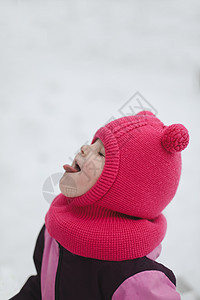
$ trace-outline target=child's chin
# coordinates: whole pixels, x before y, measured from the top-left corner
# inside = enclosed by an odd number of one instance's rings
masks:
[[[72,181],[71,183],[73,184],[67,184],[65,182],[65,184],[60,181],[59,184],[59,186],[61,193],[67,197],[76,197],[77,195],[77,191],[78,193],[76,185],[74,185]]]

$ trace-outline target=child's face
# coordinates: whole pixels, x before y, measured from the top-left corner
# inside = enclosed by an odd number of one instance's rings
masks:
[[[76,172],[70,172],[70,170],[66,171],[61,179],[60,178],[59,186],[62,193],[63,194],[68,197],[76,197],[84,194],[94,185],[101,174],[105,163],[105,151],[104,146],[101,140],[97,139],[93,144],[89,145],[85,145],[81,147],[81,152],[79,152],[73,160],[72,167],[78,170],[77,163],[80,169],[80,170]]]

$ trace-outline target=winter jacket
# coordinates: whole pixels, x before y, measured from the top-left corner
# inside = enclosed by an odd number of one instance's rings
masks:
[[[176,280],[173,272],[161,264],[155,261],[155,251],[144,257],[132,260],[116,261],[108,261],[88,258],[76,255],[64,248],[54,239],[49,234],[44,224],[38,236],[33,256],[37,274],[28,278],[28,279],[18,294],[9,300],[81,300],[140,300],[177,300],[181,298],[176,289]]]

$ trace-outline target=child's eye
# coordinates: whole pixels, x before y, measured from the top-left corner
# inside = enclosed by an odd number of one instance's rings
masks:
[[[105,157],[101,152],[98,152],[99,155]]]

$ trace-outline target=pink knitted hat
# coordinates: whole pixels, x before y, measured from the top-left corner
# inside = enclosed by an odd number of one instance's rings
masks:
[[[105,163],[103,171],[94,186],[86,193],[77,197],[66,197],[61,193],[54,199],[46,216],[45,223],[50,235],[63,245],[66,249],[75,254],[96,259],[120,261],[145,256],[160,244],[164,237],[166,230],[166,220],[161,212],[173,198],[177,189],[181,173],[181,151],[189,144],[189,135],[187,129],[181,124],[166,126],[151,112],[143,111],[136,115],[119,118],[100,128],[93,137],[92,144],[98,137],[103,142],[105,150]]]

